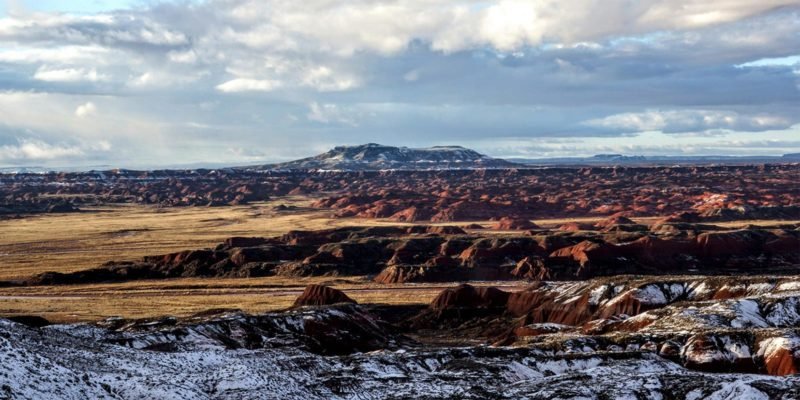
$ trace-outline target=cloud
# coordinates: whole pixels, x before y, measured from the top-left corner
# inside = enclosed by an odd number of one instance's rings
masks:
[[[70,45],[53,47],[20,47],[5,48],[0,50],[0,62],[7,63],[20,63],[24,64],[47,63],[52,63],[61,65],[97,62],[103,62],[112,50],[98,45],[80,46]]]
[[[21,161],[26,162],[70,158],[72,158],[84,155],[83,151],[79,146],[60,145],[55,145],[39,140],[33,140],[29,139],[20,141],[15,145],[4,145],[0,146],[0,162]]]
[[[609,0],[601,2],[585,0],[505,0],[489,3],[456,0],[436,2],[410,0],[401,2],[356,0],[347,2],[313,1],[299,3],[288,1],[229,1],[229,11],[221,16],[240,28],[229,33],[228,38],[249,47],[273,47],[279,44],[288,49],[310,41],[314,48],[340,55],[350,55],[364,50],[386,55],[403,51],[415,40],[431,43],[434,49],[450,52],[485,46],[506,51],[548,42],[576,42],[675,29],[694,29],[728,23],[786,6],[797,5],[794,0],[732,1],[700,1],[696,0],[644,1]]]
[[[198,58],[196,53],[191,50],[187,51],[171,51],[167,53],[168,59],[173,62],[178,63],[192,64],[196,62]]]
[[[228,93],[232,93],[254,91],[267,92],[272,91],[278,88],[282,85],[280,81],[270,80],[256,79],[236,78],[238,79],[233,79],[216,86],[216,89],[222,92]]]
[[[669,133],[703,132],[717,130],[729,130],[755,132],[790,128],[795,122],[790,119],[782,116],[765,114],[745,115],[730,111],[704,110],[651,110],[646,112],[617,114],[598,119],[588,120],[586,124],[592,126],[614,129],[624,132],[635,132],[658,131]]]
[[[76,45],[107,45],[132,46],[177,47],[190,43],[188,37],[185,33],[169,28],[158,22],[151,16],[131,12],[111,14],[79,15],[60,13],[26,13],[0,19],[0,40],[44,44],[53,42]]]
[[[131,9],[82,14],[13,12],[0,20],[0,138],[28,137],[69,146],[106,140],[115,147],[115,159],[181,162],[217,161],[238,154],[218,149],[250,149],[269,142],[264,158],[278,158],[340,143],[379,142],[418,146],[442,143],[471,143],[488,148],[483,138],[500,141],[548,141],[554,155],[582,151],[576,143],[554,143],[556,139],[588,140],[598,149],[643,137],[649,129],[669,134],[653,137],[652,151],[679,151],[663,142],[684,140],[700,152],[724,141],[784,140],[798,122],[796,111],[800,105],[800,76],[795,58],[800,52],[800,0],[639,0],[560,0],[439,0],[266,1],[248,0],[166,1],[144,3]],[[87,158],[99,153],[80,146]]]
[[[229,147],[226,151],[233,156],[237,160],[262,160],[266,155],[265,153],[259,150],[250,148],[234,147]]]
[[[99,74],[95,68],[88,69],[82,68],[64,68],[52,69],[46,66],[42,66],[35,72],[34,79],[51,82],[79,82],[84,81],[93,82],[104,81],[109,79],[107,75]]]
[[[350,76],[338,76],[329,68],[325,66],[320,66],[307,70],[305,73],[302,80],[302,84],[322,92],[331,91],[345,91],[357,87],[359,84],[357,78]]]
[[[338,106],[334,104],[319,104],[316,102],[309,103],[309,111],[306,116],[309,121],[313,121],[325,124],[337,123],[352,126],[357,126],[358,124],[353,113],[343,110]]]
[[[93,102],[87,102],[77,107],[75,111],[75,115],[80,118],[84,118],[92,115],[97,112],[97,108]]]

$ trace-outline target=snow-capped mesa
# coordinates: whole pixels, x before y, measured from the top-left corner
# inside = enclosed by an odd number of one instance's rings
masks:
[[[387,146],[373,143],[354,146],[337,146],[329,151],[316,156],[279,164],[265,165],[256,168],[286,170],[435,170],[458,169],[496,169],[521,167],[521,165],[504,160],[490,157],[469,149],[459,146],[436,146],[428,148],[415,148]]]

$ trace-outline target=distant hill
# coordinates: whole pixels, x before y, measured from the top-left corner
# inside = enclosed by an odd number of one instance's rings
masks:
[[[718,155],[696,156],[652,156],[609,154],[602,154],[586,157],[569,157],[532,159],[515,158],[511,161],[531,166],[564,165],[669,165],[677,164],[692,165],[717,164],[746,164],[769,163],[792,162],[800,160],[800,152],[781,156],[730,156]]]
[[[637,162],[644,161],[647,159],[643,156],[630,156],[619,154],[598,154],[590,158],[591,161],[602,162]]]
[[[338,146],[327,152],[314,156],[289,162],[252,167],[256,169],[291,170],[378,170],[385,169],[408,170],[469,169],[479,169],[486,168],[490,169],[519,167],[522,165],[503,160],[490,157],[460,146],[436,146],[428,148],[413,148],[388,146],[372,143],[362,145],[350,146]]]

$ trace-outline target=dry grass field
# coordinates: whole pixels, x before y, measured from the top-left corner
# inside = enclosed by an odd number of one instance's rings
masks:
[[[409,225],[386,220],[333,219],[327,211],[308,208],[311,199],[297,196],[244,206],[214,207],[159,208],[136,205],[107,206],[87,209],[79,213],[47,214],[0,221],[0,280],[23,278],[45,271],[66,272],[94,267],[110,260],[132,260],[143,256],[200,248],[212,247],[231,236],[272,236],[298,229],[308,230],[361,225]],[[6,288],[0,289],[0,316],[36,314],[58,322],[93,321],[112,316],[139,318],[166,315],[182,316],[213,308],[236,308],[252,313],[287,308],[307,284],[325,282],[344,290],[357,301],[394,304],[427,303],[444,287],[456,284],[377,285],[364,278],[301,278],[266,277],[246,279],[180,279],[164,281],[144,281],[114,284]],[[595,222],[599,217],[535,220],[542,227],[554,227],[569,221]],[[751,224],[770,225],[779,221],[738,221],[718,225],[735,226]],[[272,211],[277,204],[296,206],[292,211]],[[494,282],[495,286],[525,287],[525,283]],[[655,218],[640,218],[636,222],[649,223]],[[491,221],[473,221],[488,227]],[[462,225],[473,223],[464,221],[449,225]],[[507,232],[483,231],[483,233],[502,234]]]
[[[0,316],[27,315],[39,315],[56,322],[96,321],[113,316],[120,316],[128,318],[142,318],[167,315],[185,316],[210,309],[238,309],[252,313],[256,313],[284,309],[290,306],[306,285],[313,283],[323,283],[345,291],[350,297],[361,303],[404,304],[427,304],[444,288],[458,285],[454,283],[379,285],[361,277],[338,279],[320,277],[302,278],[265,277],[244,279],[179,279],[163,281],[145,281],[111,284],[6,288],[0,290]],[[516,290],[526,287],[526,282],[487,282],[474,284],[502,287],[508,290]]]
[[[19,278],[45,271],[69,272],[97,266],[107,261],[136,259],[142,256],[166,253],[189,249],[212,247],[231,236],[274,236],[293,229],[319,229],[347,224],[347,221],[335,220],[328,217],[326,212],[304,208],[309,200],[302,198],[287,198],[279,201],[232,207],[202,207],[162,208],[134,205],[107,206],[87,209],[80,213],[46,214],[0,221],[0,280]],[[278,204],[299,206],[299,211],[276,212],[271,209]]]
[[[67,272],[94,267],[110,260],[129,260],[144,256],[214,246],[230,236],[272,236],[299,229],[310,230],[345,226],[398,224],[390,221],[330,218],[329,212],[307,208],[311,200],[301,197],[288,197],[268,202],[236,207],[212,207],[160,208],[135,205],[120,205],[89,208],[79,213],[47,214],[0,221],[0,280],[23,278],[45,271]],[[301,278],[266,277],[247,279],[184,279],[113,284],[0,288],[0,316],[23,315],[40,315],[57,322],[94,321],[111,316],[138,318],[166,315],[184,316],[212,308],[234,308],[253,313],[287,308],[309,283],[325,282],[347,291],[356,301],[393,304],[428,303],[445,285],[376,285],[364,278],[331,281],[331,278]],[[296,206],[295,210],[278,212],[271,210],[278,204]]]

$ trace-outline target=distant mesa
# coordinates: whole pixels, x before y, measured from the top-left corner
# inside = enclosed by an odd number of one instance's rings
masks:
[[[643,156],[630,156],[619,154],[597,154],[591,158],[596,161],[615,162],[629,162],[644,161],[647,159]]]
[[[337,146],[327,152],[311,157],[283,163],[253,167],[257,169],[284,170],[432,170],[457,169],[496,169],[521,167],[522,165],[484,155],[473,150],[458,146],[436,146],[428,148],[414,148],[387,146],[374,143],[354,146]]]

